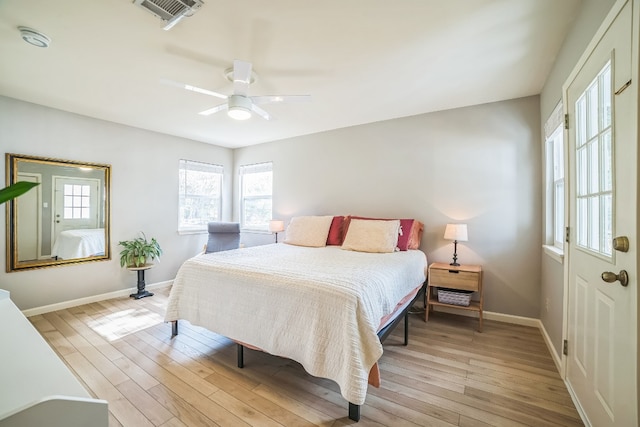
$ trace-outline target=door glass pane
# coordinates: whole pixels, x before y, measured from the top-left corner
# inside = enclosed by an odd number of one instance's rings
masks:
[[[588,210],[589,236],[589,248],[593,249],[594,251],[598,251],[600,246],[600,234],[599,232],[600,214],[599,197],[595,196],[589,198],[588,201],[589,205]]]
[[[587,96],[588,104],[587,106],[588,110],[587,123],[587,139],[590,139],[597,135],[599,124],[599,113],[598,86],[597,81],[588,89]]]
[[[585,133],[586,125],[586,97],[584,94],[576,103],[576,142],[576,146],[580,147],[585,144],[586,140],[586,131]]]
[[[577,196],[584,196],[587,192],[587,187],[586,183],[588,174],[587,173],[587,152],[586,147],[581,147],[578,151],[576,157],[576,166],[578,179],[577,180]]]
[[[609,128],[602,136],[602,160],[603,164],[602,169],[603,169],[602,174],[602,190],[608,192],[612,191],[612,158],[611,135],[611,131]]]
[[[587,220],[587,199],[583,198],[579,198],[577,201],[577,224],[578,246],[586,247],[588,243],[587,236],[588,225]]]
[[[613,235],[612,224],[613,220],[612,203],[612,198],[611,194],[607,194],[602,196],[602,212],[604,227],[604,232],[602,245],[603,247],[603,252],[608,255],[612,255],[612,243]]]
[[[611,80],[611,71],[610,64],[607,64],[603,70],[600,79],[601,95],[600,99],[601,105],[600,109],[601,115],[601,129],[611,126]]]
[[[599,192],[599,160],[598,145],[597,141],[593,141],[588,144],[589,149],[588,153],[589,163],[589,169],[588,173],[589,177],[589,188],[588,190],[591,194]]]
[[[577,100],[575,105],[576,123],[575,135],[576,141],[576,225],[577,245],[588,250],[608,257],[612,256],[611,242],[614,230],[613,219],[613,207],[615,203],[613,196],[613,158],[614,142],[612,132],[613,111],[612,106],[611,73],[610,63],[607,63],[581,96]]]

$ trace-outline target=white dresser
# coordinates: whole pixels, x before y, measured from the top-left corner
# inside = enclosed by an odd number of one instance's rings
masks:
[[[0,427],[22,427],[26,426],[69,427],[79,426],[108,427],[108,408],[107,401],[92,398],[83,386],[11,300],[7,291],[0,289]]]

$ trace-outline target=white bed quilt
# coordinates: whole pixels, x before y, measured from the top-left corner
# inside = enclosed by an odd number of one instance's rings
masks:
[[[54,244],[51,255],[56,256],[62,259],[70,259],[83,258],[100,254],[104,254],[105,250],[105,231],[102,227],[98,229],[78,229],[62,231],[59,235]]]
[[[339,385],[343,397],[353,404],[361,405],[365,401],[369,371],[382,354],[382,346],[376,333],[382,317],[392,312],[400,300],[425,281],[426,257],[423,252],[417,250],[380,254],[347,251],[337,247],[309,248],[279,243],[197,256],[186,261],[178,272],[171,289],[165,321],[184,319],[235,340],[255,346],[269,353],[298,361],[310,375],[332,379]]]

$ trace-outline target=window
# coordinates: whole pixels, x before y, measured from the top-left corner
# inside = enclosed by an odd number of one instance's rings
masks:
[[[63,189],[64,194],[63,219],[86,219],[90,218],[91,195],[90,193],[91,187],[88,185],[84,185],[64,184]]]
[[[609,61],[575,103],[576,126],[576,208],[577,218],[576,225],[577,245],[581,248],[608,258],[612,257],[613,219],[612,211],[614,205],[613,182],[612,104],[612,92],[611,65]]]
[[[267,231],[269,222],[272,218],[272,162],[241,166],[239,170],[240,182],[240,218],[241,228],[246,230]]]
[[[559,104],[553,112],[545,125],[545,134],[546,140],[545,144],[546,162],[546,200],[547,204],[546,215],[547,245],[555,247],[559,250],[563,250],[564,238],[565,189],[564,170],[564,148],[562,104]]]
[[[205,230],[208,222],[221,220],[223,166],[186,160],[180,160],[179,173],[179,231],[200,231]]]

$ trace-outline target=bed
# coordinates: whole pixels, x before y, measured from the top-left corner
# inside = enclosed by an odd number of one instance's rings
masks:
[[[95,229],[81,229],[67,230],[60,232],[53,246],[51,256],[60,259],[69,259],[84,258],[99,255],[103,255],[105,250],[105,232],[104,228],[99,228]]]
[[[360,416],[360,406],[364,403],[369,382],[376,384],[377,362],[383,353],[381,340],[406,314],[408,308],[424,291],[426,256],[419,250],[397,250],[399,220],[392,251],[383,253],[351,249],[346,235],[342,245],[301,246],[293,233],[287,232],[286,243],[274,244],[200,255],[186,261],[177,272],[170,294],[164,321],[173,322],[173,333],[177,335],[177,320],[183,319],[239,342],[238,364],[242,368],[242,347],[247,346],[299,362],[309,374],[333,380],[339,385],[341,394],[349,403],[349,417],[357,421]],[[327,232],[323,227],[324,239],[328,241]],[[305,237],[302,242],[309,243],[309,239]]]

